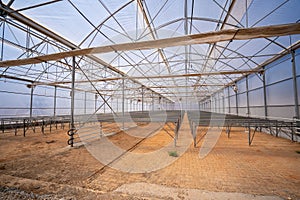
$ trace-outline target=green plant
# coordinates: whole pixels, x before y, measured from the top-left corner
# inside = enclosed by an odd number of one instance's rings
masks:
[[[176,157],[178,157],[178,155],[176,151],[172,151],[168,152],[169,154],[169,156]]]

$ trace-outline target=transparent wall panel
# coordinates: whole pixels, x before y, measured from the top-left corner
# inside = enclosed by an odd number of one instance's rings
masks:
[[[263,76],[255,74],[253,74],[249,76],[248,79],[248,84],[249,90],[251,90],[261,87],[263,87],[263,83],[262,80]]]
[[[231,96],[229,100],[230,100],[230,113],[236,114],[237,113],[236,108],[236,97],[235,96]]]
[[[56,113],[58,115],[66,115],[70,114],[71,104],[70,90],[57,89],[57,99],[56,104],[57,108]]]
[[[289,57],[285,56],[285,57],[280,59],[280,62],[276,62],[278,63],[276,65],[272,64],[272,67],[267,67],[266,72],[265,70],[266,80],[266,85],[273,84],[271,83],[277,82],[282,80],[287,79],[292,77],[292,65],[291,60]]]
[[[32,116],[52,116],[54,113],[54,106],[53,108],[54,102],[53,97],[49,97],[34,95],[33,98],[33,107]]]
[[[247,115],[247,108],[243,107],[239,107],[238,109],[239,115]]]
[[[238,106],[241,107],[247,107],[247,94],[245,93],[241,94],[238,94]]]
[[[231,107],[231,111],[230,109],[231,112],[229,113],[233,114],[237,114],[237,110],[236,107]]]
[[[287,81],[282,82],[272,85],[266,87],[267,103],[269,105],[294,105],[294,96],[293,83],[292,79]]]
[[[252,90],[254,91],[249,91],[249,104],[250,108],[252,106],[263,106],[264,104],[264,97],[263,90],[261,87],[260,89]]]
[[[30,95],[15,94],[7,93],[1,93],[0,98],[1,96],[0,107],[0,116],[1,118],[10,117],[29,117],[30,97]]]
[[[246,78],[243,78],[243,79],[237,82],[238,92],[241,93],[245,92],[246,90]]]
[[[9,117],[28,117],[29,115],[30,99],[30,95],[31,89],[26,86],[23,82],[17,81],[8,81],[1,79],[0,80],[0,118]]]
[[[74,98],[75,102],[74,101],[75,107],[74,105],[75,110],[74,108],[74,113],[75,115],[84,114],[84,93],[79,91],[76,91],[75,94]]]
[[[264,112],[264,107],[262,106],[258,106],[260,107],[250,107],[250,115],[253,116],[264,117],[265,113],[264,115],[265,110]]]
[[[94,108],[95,100],[94,102],[95,94],[91,93],[86,93],[86,105],[85,103],[86,109],[86,114],[90,114],[94,113]]]
[[[271,117],[290,118],[293,118],[295,115],[295,110],[294,106],[270,106],[272,107],[268,107],[268,116]]]
[[[228,98],[226,97],[224,97],[225,111],[225,113],[228,113],[229,111],[229,107],[227,106],[229,106],[228,102]]]

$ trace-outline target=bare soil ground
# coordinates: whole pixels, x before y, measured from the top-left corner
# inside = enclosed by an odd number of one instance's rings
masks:
[[[198,130],[198,137],[199,143],[195,149],[191,143],[190,148],[172,164],[162,169],[149,173],[126,173],[109,167],[105,167],[88,152],[84,146],[72,148],[67,146],[68,137],[65,130],[56,130],[51,133],[41,134],[37,129],[36,133],[29,131],[25,137],[11,133],[0,133],[0,199],[200,199],[255,199],[300,199],[300,154],[296,152],[300,150],[300,145],[287,140],[262,133],[256,133],[252,146],[248,146],[246,134],[244,128],[233,128],[229,139],[223,131],[214,149],[203,159],[199,159],[199,150],[203,141],[203,131]],[[142,141],[133,151],[140,152],[149,152],[160,148],[172,141],[173,125],[168,124],[156,135]],[[111,141],[122,148],[127,149],[141,140],[121,132],[109,137]]]

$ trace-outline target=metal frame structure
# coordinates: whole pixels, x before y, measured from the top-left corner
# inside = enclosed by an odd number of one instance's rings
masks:
[[[197,127],[224,127],[228,138],[230,138],[230,132],[232,127],[243,127],[247,129],[248,137],[248,141],[249,147],[252,143],[256,132],[263,129],[263,128],[268,129],[271,135],[278,137],[281,132],[283,132],[289,138],[293,141],[297,141],[299,139],[300,135],[299,131],[297,130],[299,127],[298,123],[294,121],[289,121],[273,120],[258,118],[237,116],[237,115],[224,114],[201,111],[202,112],[196,111],[189,111],[188,114],[192,131],[194,142],[194,148],[199,141],[196,140],[197,132]],[[204,136],[208,131],[205,129]]]
[[[96,116],[100,113],[110,113],[123,118],[127,112],[133,111],[191,109],[211,110],[226,113],[241,115],[245,106],[241,105],[239,97],[244,95],[246,99],[246,116],[251,116],[250,93],[248,76],[256,76],[262,81],[264,109],[264,118],[269,119],[266,76],[265,78],[265,66],[288,54],[291,54],[295,122],[299,117],[299,78],[295,52],[299,47],[300,24],[298,16],[277,20],[276,12],[282,12],[288,14],[289,10],[281,10],[298,3],[290,0],[277,3],[256,16],[253,11],[258,4],[256,0],[225,0],[221,1],[207,0],[208,8],[212,7],[219,12],[206,13],[207,17],[198,12],[204,6],[193,0],[162,1],[156,4],[146,0],[130,0],[122,4],[117,4],[101,1],[94,1],[90,9],[102,9],[104,14],[101,19],[94,20],[92,13],[87,12],[80,2],[73,0],[62,1],[57,0],[36,4],[20,2],[12,0],[6,2],[0,1],[0,35],[1,46],[0,83],[19,84],[27,85],[27,89],[12,91],[1,88],[0,95],[22,95],[28,97],[29,104],[23,107],[24,112],[14,120],[10,111],[21,109],[10,107],[0,107],[3,120],[2,129],[11,126],[6,123],[23,120],[23,126],[39,125],[45,123],[38,120],[41,115],[50,115],[50,124],[61,116],[70,115],[70,146],[77,130],[76,121],[79,115]],[[60,8],[60,6],[67,10],[82,27],[79,40],[75,40],[72,34],[63,38],[64,30],[57,29],[53,24],[44,22],[35,16],[35,12],[47,15],[50,9]],[[35,106],[38,98],[51,98],[52,107],[47,108],[47,114],[40,114],[36,112],[44,106]],[[231,88],[246,79],[246,90],[242,94],[237,91],[233,94]],[[69,109],[67,113],[61,113],[63,109]],[[181,7],[181,16],[176,14]],[[269,18],[276,23],[269,24]],[[45,88],[45,95],[40,90]],[[64,118],[58,121],[66,122]],[[21,126],[19,122],[14,127]],[[64,99],[69,102],[61,103]],[[72,27],[70,23],[64,25]],[[66,104],[65,108],[59,107]],[[71,93],[66,97],[67,92]]]

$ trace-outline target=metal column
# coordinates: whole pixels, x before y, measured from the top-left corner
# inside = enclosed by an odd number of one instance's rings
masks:
[[[291,51],[292,61],[292,65],[293,81],[294,94],[295,110],[295,116],[298,120],[300,118],[299,113],[299,106],[298,93],[296,71],[295,56],[295,52],[293,51]]]
[[[85,92],[84,95],[85,95],[84,98],[84,114],[86,114],[86,102],[87,96],[87,92]]]
[[[124,114],[125,110],[125,83],[124,81],[125,79],[123,75],[122,82],[122,128],[124,131],[124,122],[125,112]]]
[[[226,110],[225,109],[225,99],[224,90],[223,93],[222,99],[223,105],[223,112],[224,114]]]
[[[71,116],[70,127],[71,125],[69,132],[70,140],[69,138],[68,144],[72,146],[70,147],[73,147],[73,143],[75,130],[74,113],[74,109],[75,101],[74,96],[75,98],[75,69],[76,61],[74,56],[72,59],[72,75],[71,92]]]
[[[214,112],[218,113],[217,112],[217,97],[215,97],[213,98],[214,104]]]
[[[54,89],[54,106],[53,115],[55,118],[56,114],[56,105],[57,91],[57,86],[55,86]]]
[[[154,95],[152,91],[152,111],[154,111]]]
[[[144,87],[142,85],[142,111],[144,111]]]
[[[266,86],[266,76],[264,71],[263,76],[263,88],[264,102],[264,108],[265,118],[269,117],[268,116],[267,103]]]
[[[239,109],[238,104],[238,91],[235,91],[236,105],[236,113],[238,116],[239,112],[239,110],[238,107]]]
[[[221,113],[221,104],[220,93],[218,91],[218,112]]]
[[[228,95],[228,104],[229,108],[228,109],[228,113],[231,113],[231,109],[230,100],[231,99],[230,94],[229,87],[227,87]]]
[[[32,112],[33,106],[33,98],[34,86],[31,86],[31,90],[30,99],[30,119],[32,117],[32,113],[34,112]]]
[[[248,80],[248,76],[246,76],[246,93],[247,107],[247,116],[251,115],[250,114],[249,99],[249,89]]]
[[[1,52],[1,61],[5,59],[3,59],[4,55],[4,47],[5,33],[5,27],[6,23],[7,22],[3,21],[3,25],[1,26],[3,26],[2,37]],[[5,21],[5,18],[4,19]]]

